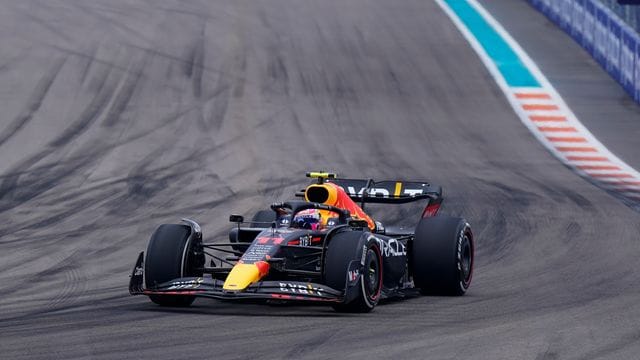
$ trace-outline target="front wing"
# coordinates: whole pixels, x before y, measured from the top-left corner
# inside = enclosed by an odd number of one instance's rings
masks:
[[[200,277],[187,277],[175,279],[165,283],[159,284],[153,289],[143,288],[143,270],[140,257],[130,278],[129,291],[131,295],[183,295],[212,298],[222,300],[277,300],[293,302],[340,303],[344,298],[344,293],[321,284],[295,281],[261,281],[253,284],[241,291],[229,291],[223,289],[224,281],[215,279]]]

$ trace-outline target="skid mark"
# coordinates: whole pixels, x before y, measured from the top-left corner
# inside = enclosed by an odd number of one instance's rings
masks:
[[[54,60],[50,68],[40,80],[36,86],[24,109],[0,134],[0,147],[8,140],[17,133],[32,119],[34,114],[39,110],[42,104],[57,76],[61,70],[67,58],[61,58]]]

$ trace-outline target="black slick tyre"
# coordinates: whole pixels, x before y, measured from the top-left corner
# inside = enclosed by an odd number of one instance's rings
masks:
[[[345,302],[333,306],[336,311],[362,313],[370,312],[377,305],[382,291],[383,275],[383,267],[381,251],[377,241],[365,233],[357,231],[345,231],[337,234],[331,239],[326,252],[324,268],[324,281],[330,287],[337,290],[345,291]],[[346,289],[348,271],[350,263],[355,260],[362,265],[359,272],[359,278],[356,284]]]
[[[419,288],[422,294],[429,295],[436,295],[459,296],[465,294],[471,282],[474,262],[474,245],[473,236],[469,224],[462,218],[440,216],[422,219],[416,227],[415,236],[411,246],[410,265],[412,272],[415,286]]]
[[[176,224],[163,224],[156,229],[149,242],[144,263],[145,285],[147,289],[154,289],[160,284],[177,278],[202,276],[202,272],[198,270],[205,263],[203,254],[197,255],[193,253],[194,239],[188,226]],[[190,305],[196,297],[183,295],[148,295],[151,301],[162,306],[185,307]]]

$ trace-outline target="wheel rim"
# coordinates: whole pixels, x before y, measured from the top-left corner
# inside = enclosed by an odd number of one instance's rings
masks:
[[[472,256],[472,247],[471,242],[468,235],[465,233],[461,247],[460,270],[461,279],[466,286],[470,282],[472,270],[473,261]]]
[[[380,260],[379,254],[375,250],[370,248],[367,252],[363,277],[364,287],[365,292],[367,297],[372,300],[376,300],[380,293],[381,281]]]

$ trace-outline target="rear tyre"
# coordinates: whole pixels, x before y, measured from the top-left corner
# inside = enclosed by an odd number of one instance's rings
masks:
[[[324,276],[325,283],[330,287],[337,290],[344,291],[346,286],[349,264],[354,260],[360,263],[364,253],[364,265],[360,271],[359,278],[356,284],[346,289],[344,303],[333,305],[334,309],[339,312],[350,312],[363,313],[370,312],[377,304],[381,295],[383,274],[382,259],[380,248],[376,240],[363,236],[363,232],[351,231],[336,234],[330,241],[325,257]]]
[[[420,288],[422,294],[458,296],[465,294],[471,282],[474,262],[474,247],[473,236],[469,225],[463,218],[447,217],[434,217],[422,219],[416,228],[415,235],[412,245],[410,259],[414,282],[416,287]]]
[[[269,228],[272,222],[276,221],[276,213],[272,210],[260,210],[253,216],[251,224],[251,228]]]
[[[156,229],[149,242],[144,263],[145,285],[147,289],[155,289],[160,284],[180,277],[199,277],[203,275],[202,270],[197,270],[204,265],[204,253],[197,254],[193,251],[198,239],[194,239],[189,226],[174,224],[163,224]],[[148,295],[151,301],[162,306],[183,307],[189,306],[194,300],[195,296],[175,295]]]

